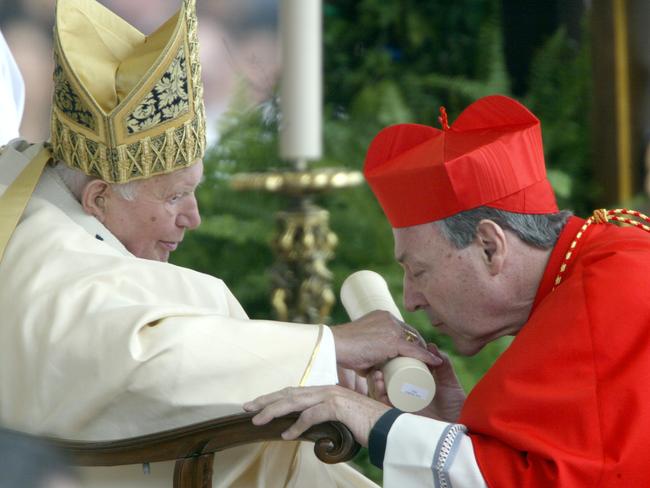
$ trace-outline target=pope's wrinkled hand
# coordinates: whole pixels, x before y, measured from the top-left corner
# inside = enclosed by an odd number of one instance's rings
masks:
[[[289,387],[276,392],[261,396],[243,406],[245,410],[250,412],[259,411],[252,419],[254,425],[263,425],[275,418],[294,412],[301,412],[297,421],[287,430],[282,435],[284,440],[294,440],[311,426],[328,421],[340,421],[349,428],[357,441],[363,446],[367,446],[370,431],[379,418],[390,408],[386,405],[342,387],[338,386],[317,386],[313,387]]]
[[[337,361],[340,366],[356,371],[364,376],[373,367],[380,366],[389,359],[399,356],[413,357],[433,367],[441,364],[442,360],[434,354],[427,350],[424,342],[417,330],[401,321],[386,311],[374,311],[354,321],[331,328],[334,337]]]

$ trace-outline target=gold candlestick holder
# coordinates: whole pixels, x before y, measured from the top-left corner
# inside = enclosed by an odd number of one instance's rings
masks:
[[[272,243],[276,261],[271,269],[272,288],[270,301],[278,320],[307,323],[327,323],[336,298],[331,286],[332,274],[326,264],[333,257],[338,238],[329,226],[329,212],[312,203],[311,198],[315,195],[327,191],[360,185],[364,181],[361,172],[337,168],[318,168],[309,170],[282,171],[263,173],[242,173],[232,176],[231,187],[236,190],[245,191],[254,190],[285,194],[290,198],[290,205],[286,210],[277,212],[276,217],[277,231]]]

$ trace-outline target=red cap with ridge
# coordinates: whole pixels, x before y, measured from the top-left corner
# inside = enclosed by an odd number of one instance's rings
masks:
[[[383,129],[370,144],[365,161],[364,174],[392,226],[396,228],[416,225],[442,219],[463,211],[482,206],[487,206],[512,212],[533,214],[556,213],[558,209],[552,188],[546,177],[540,122],[528,109],[513,99],[498,94],[482,98],[465,109],[452,125],[448,126],[445,110],[441,108],[441,122],[443,130],[416,124],[399,124]]]

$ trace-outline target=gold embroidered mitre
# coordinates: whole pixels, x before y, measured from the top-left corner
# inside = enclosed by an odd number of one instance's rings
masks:
[[[121,183],[167,173],[189,166],[203,156],[205,148],[205,120],[198,46],[195,0],[183,0],[181,9],[154,33],[146,36],[95,0],[58,0],[54,33],[55,86],[51,122],[51,141],[54,158],[63,161],[69,166],[112,183]]]

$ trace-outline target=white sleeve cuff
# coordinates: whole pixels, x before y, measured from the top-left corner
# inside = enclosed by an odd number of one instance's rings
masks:
[[[311,369],[307,375],[302,386],[313,386],[338,384],[338,379],[335,346],[333,334],[329,327],[322,325],[323,332],[319,348],[314,358]]]
[[[441,488],[479,488],[487,486],[478,468],[470,439],[466,434],[466,428],[459,424],[451,424],[411,414],[403,414],[396,419],[388,434],[384,462],[384,488],[430,487]]]

